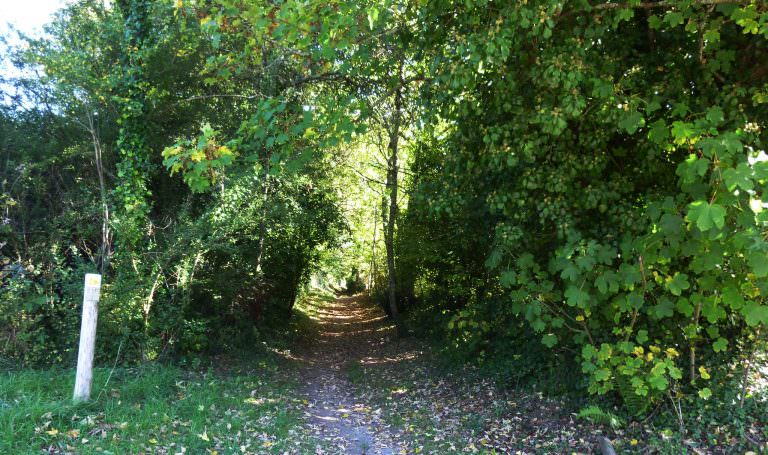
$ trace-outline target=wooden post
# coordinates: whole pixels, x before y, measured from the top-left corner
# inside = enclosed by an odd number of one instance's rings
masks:
[[[73,398],[74,401],[87,401],[90,397],[92,381],[92,372],[95,344],[98,310],[98,302],[100,294],[101,280],[101,275],[97,274],[86,274],[85,279],[82,316],[76,377]]]
[[[610,440],[603,436],[600,436],[598,440],[599,447],[602,455],[617,455]]]

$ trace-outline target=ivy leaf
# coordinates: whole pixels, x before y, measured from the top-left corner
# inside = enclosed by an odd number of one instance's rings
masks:
[[[698,394],[701,398],[706,400],[707,399],[711,397],[712,393],[710,389],[708,388],[704,388],[700,390],[699,389]]]
[[[704,201],[696,201],[688,205],[688,210],[687,219],[691,222],[695,222],[697,226],[703,233],[715,227],[722,229],[725,225],[725,219],[726,211],[724,207],[715,203],[708,203]]]

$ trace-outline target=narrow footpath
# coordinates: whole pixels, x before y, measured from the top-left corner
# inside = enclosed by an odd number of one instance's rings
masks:
[[[304,392],[309,398],[306,414],[311,433],[328,444],[330,453],[361,454],[379,454],[383,455],[405,453],[404,449],[390,431],[390,426],[382,421],[380,409],[374,409],[355,395],[351,379],[362,365],[376,358],[383,346],[395,343],[395,328],[379,307],[360,296],[341,297],[331,302],[326,301],[311,303],[318,329],[316,337],[299,355],[306,361],[301,375],[304,385]]]
[[[320,442],[316,447],[315,454],[397,454],[509,453],[524,454],[553,453],[594,453],[596,439],[601,433],[600,429],[575,419],[571,408],[558,400],[545,398],[540,394],[498,388],[493,381],[480,375],[469,366],[448,371],[435,366],[436,359],[423,342],[412,337],[398,337],[394,325],[377,305],[364,296],[325,298],[309,296],[302,311],[313,320],[314,334],[292,353],[300,365],[299,375],[305,400],[305,435]]]

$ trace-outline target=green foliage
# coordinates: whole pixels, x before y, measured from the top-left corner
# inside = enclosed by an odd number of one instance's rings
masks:
[[[56,116],[39,111],[13,113],[3,108],[0,112],[0,145],[5,161],[0,177],[0,200],[3,205],[0,220],[0,356],[15,363],[70,362],[76,350],[76,337],[79,330],[79,306],[82,299],[83,274],[94,270],[95,254],[93,243],[81,240],[98,237],[99,215],[97,192],[68,183],[80,180],[96,180],[94,169],[79,166],[90,151],[75,140],[77,130]],[[40,134],[46,129],[56,133],[50,135]],[[70,209],[78,206],[80,210],[76,212]]]
[[[650,405],[666,399],[673,389],[692,397],[711,392],[711,384],[697,369],[727,369],[719,354],[735,359],[764,320],[766,263],[765,237],[765,134],[764,67],[756,63],[765,54],[766,40],[745,17],[765,18],[765,7],[752,4],[709,9],[683,2],[666,3],[644,14],[598,6],[586,9],[549,2],[517,3],[487,9],[485,3],[430,2],[416,14],[421,34],[429,37],[430,81],[422,90],[431,107],[449,126],[438,147],[419,147],[414,168],[420,171],[401,233],[419,237],[409,241],[413,252],[401,252],[402,261],[422,280],[450,290],[442,300],[431,300],[429,288],[417,291],[441,315],[456,343],[472,343],[476,354],[501,340],[486,328],[501,320],[512,339],[520,329],[509,320],[524,320],[548,348],[577,350],[590,393],[619,393],[627,405],[639,413],[638,396]],[[415,257],[427,244],[426,253],[444,261],[431,264]],[[747,46],[755,50],[751,57],[735,57]],[[466,285],[453,289],[448,283],[460,280]]]
[[[240,85],[262,80],[257,89],[270,89],[271,81],[244,75],[234,86],[225,79],[211,81],[204,67],[215,46],[208,40],[210,29],[191,11],[175,9],[170,3],[133,0],[108,4],[80,1],[60,11],[44,39],[26,39],[26,45],[10,51],[21,68],[41,68],[43,76],[12,81],[33,106],[29,112],[2,110],[3,153],[9,155],[1,180],[15,184],[2,190],[2,202],[6,219],[0,228],[13,234],[2,245],[5,265],[30,269],[23,280],[3,274],[1,320],[6,355],[32,363],[51,361],[69,362],[76,346],[83,273],[106,266],[99,329],[98,362],[120,354],[123,360],[146,360],[201,351],[215,351],[252,342],[259,334],[258,325],[283,326],[323,249],[333,249],[343,227],[332,177],[334,172],[331,156],[312,152],[328,134],[320,123],[308,135],[302,126],[293,129],[291,144],[279,128],[288,128],[288,112],[311,120],[296,92],[284,102],[262,102],[248,96],[229,98]],[[164,157],[171,171],[179,171],[185,179],[161,171]],[[263,137],[263,126],[271,125],[274,137]],[[202,138],[184,140],[197,130]],[[233,167],[235,155],[246,158]],[[218,91],[224,96],[210,96],[210,90]]]
[[[618,375],[615,379],[616,388],[620,395],[623,403],[627,411],[633,416],[641,416],[648,410],[650,403],[646,398],[636,392],[636,389],[633,385],[632,378],[624,375]]]

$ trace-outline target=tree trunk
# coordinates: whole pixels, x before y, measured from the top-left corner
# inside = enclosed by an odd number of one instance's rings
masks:
[[[259,235],[257,255],[255,263],[255,271],[261,272],[263,254],[266,235],[266,221],[268,208],[269,194],[269,177],[270,171],[268,159],[265,159],[264,170],[264,175],[262,197],[262,215],[259,221]]]
[[[391,122],[388,129],[389,137],[388,149],[389,155],[387,166],[386,192],[389,198],[388,216],[386,218],[384,237],[387,257],[388,281],[388,299],[390,314],[393,318],[397,318],[399,314],[397,303],[397,296],[394,243],[395,228],[398,214],[398,158],[399,132],[401,120],[402,86],[400,86],[395,93],[394,108]]]
[[[110,217],[109,207],[103,169],[102,154],[102,148],[93,114],[90,110],[87,114],[88,126],[88,130],[91,135],[92,139],[95,157],[95,161],[99,184],[103,216],[102,223],[102,236],[99,248],[99,254],[98,263],[100,274],[103,276],[108,267],[109,255],[111,248]]]
[[[378,222],[375,220],[378,218],[378,214],[374,213],[373,221],[374,227],[372,246],[371,261],[368,280],[368,290],[373,288],[375,278],[377,274],[376,259],[376,250],[377,234]]]

